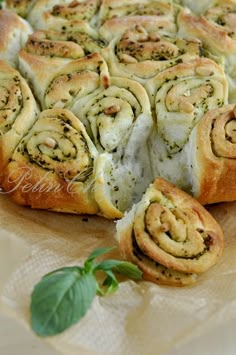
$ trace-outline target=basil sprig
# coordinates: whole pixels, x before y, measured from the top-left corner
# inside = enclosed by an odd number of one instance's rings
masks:
[[[118,289],[119,284],[114,273],[115,272],[125,275],[133,279],[141,279],[142,273],[137,266],[129,262],[110,259],[99,262],[95,262],[96,258],[113,249],[114,248],[100,248],[93,251],[85,262],[83,267],[77,266],[60,268],[44,276],[39,283],[35,286],[31,296],[31,324],[32,328],[38,335],[43,337],[55,335],[60,333],[79,321],[84,316],[91,305],[96,294],[102,296],[108,295]],[[103,271],[105,274],[105,278],[101,286],[96,277],[97,271]]]

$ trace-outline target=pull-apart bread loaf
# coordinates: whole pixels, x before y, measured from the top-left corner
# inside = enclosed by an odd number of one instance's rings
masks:
[[[222,250],[222,233],[218,225],[199,203],[205,204],[236,200],[235,110],[236,88],[235,63],[235,0],[217,0],[194,2],[187,0],[22,0],[5,0],[0,15],[1,42],[0,51],[0,185],[18,204],[61,212],[95,214],[111,219],[125,218],[118,223],[118,237],[123,256],[139,265],[146,278],[155,282],[173,285],[186,285],[194,282],[198,274],[204,272],[215,263]],[[178,188],[182,189],[197,198],[198,202]]]

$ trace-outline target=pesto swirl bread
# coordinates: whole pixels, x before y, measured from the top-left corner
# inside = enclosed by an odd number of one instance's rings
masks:
[[[207,113],[194,128],[184,149],[184,154],[188,169],[190,183],[194,197],[198,199],[203,204],[207,204],[225,201],[232,201],[236,200],[236,116],[235,104],[230,105],[226,105],[218,109],[212,110]]]
[[[38,107],[31,91],[27,83],[16,70],[11,67],[5,62],[0,60],[0,134],[0,183],[1,183],[4,170],[10,159],[15,148],[23,136],[34,123],[36,120],[39,112]]]
[[[0,10],[0,26],[1,30],[0,51],[0,60],[4,60],[8,62],[12,67],[17,67],[18,63],[18,53],[20,49],[24,46],[27,40],[28,35],[32,33],[32,29],[30,25],[24,20],[15,14],[7,10]]]
[[[155,0],[133,0],[132,3],[128,0],[122,0],[118,2],[115,0],[103,0],[101,6],[99,14],[99,18],[101,23],[105,21],[116,17],[120,18],[136,16],[155,16],[170,20],[174,23],[175,12],[176,10],[174,6],[171,1]]]
[[[97,156],[97,151],[87,134],[85,129],[81,122],[68,110],[56,109],[42,111],[40,116],[33,126],[23,138],[15,149],[12,155],[11,160],[4,171],[3,189],[19,204],[29,206],[33,208],[45,209],[62,212],[96,214],[99,210],[93,194],[94,168],[94,161]]]
[[[39,29],[46,28],[50,23],[50,26],[56,25],[65,26],[75,21],[79,21],[85,23],[89,23],[95,25],[100,4],[102,0],[38,0],[35,4],[31,11],[29,13],[27,17],[28,21],[32,24],[34,28]]]
[[[152,29],[148,21],[148,30],[145,29],[146,24],[144,21],[144,26],[138,25],[125,31],[120,37],[120,35],[113,39],[107,48],[102,51],[102,54],[106,60],[111,74],[115,76],[122,76],[131,78],[143,83],[160,72],[181,62],[186,62],[198,57],[201,55],[201,42],[196,39],[185,39],[177,37],[172,34],[167,34],[167,27],[164,35],[154,25]],[[103,30],[103,34],[106,38],[110,35],[105,35],[105,27]],[[109,34],[113,27],[109,26]]]
[[[189,62],[179,64],[160,73],[153,79],[149,80],[146,85],[149,94],[155,110],[157,120],[155,129],[150,140],[150,149],[151,159],[154,176],[161,176],[171,181],[182,188],[188,188],[186,176],[186,162],[182,155],[182,149],[187,142],[192,129],[208,110],[220,107],[226,103],[228,98],[228,85],[223,71],[221,67],[211,60],[206,58],[199,58]]]
[[[41,104],[42,108],[68,108],[78,97],[85,96],[89,94],[101,86],[106,87],[108,86],[109,76],[107,66],[103,58],[97,53],[85,57],[80,59],[67,62],[58,58],[46,58],[42,56],[37,56],[26,51],[22,50],[19,54],[20,69],[22,73],[32,85],[34,93]],[[47,70],[50,66],[50,72]]]
[[[223,235],[220,227],[210,214],[195,200],[189,195],[175,187],[163,179],[158,178],[154,182],[147,190],[142,199],[124,218],[117,223],[117,239],[119,243],[121,252],[124,258],[137,264],[143,272],[143,277],[147,280],[160,284],[164,284],[176,286],[183,286],[193,283],[196,279],[198,275],[206,271],[215,264],[222,252],[223,246]]]
[[[106,89],[102,88],[98,89],[91,94],[76,101],[72,109],[84,124],[97,149],[100,154],[96,162],[95,193],[95,197],[103,214],[109,218],[116,218],[121,217],[124,212],[132,206],[133,202],[139,200],[142,194],[152,179],[152,175],[148,153],[147,142],[153,126],[150,103],[147,94],[142,86],[138,83],[128,79],[111,77],[109,85]]]
[[[225,71],[228,76],[229,86],[229,98],[231,103],[235,102],[236,96],[236,68],[235,64],[236,52],[236,32],[235,28],[236,24],[236,0],[218,0],[213,3],[212,6],[205,11],[202,16],[196,16],[185,10],[180,13],[178,18],[179,30],[179,34],[185,36],[187,35],[199,38],[207,49],[209,51],[218,57],[222,57],[224,61],[224,65]]]

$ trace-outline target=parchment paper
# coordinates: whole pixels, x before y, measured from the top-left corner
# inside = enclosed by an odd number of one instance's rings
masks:
[[[229,203],[211,207],[210,210],[221,225],[225,234],[225,246],[223,255],[217,265],[199,278],[198,282],[194,286],[185,288],[175,288],[159,286],[143,281],[136,283],[132,281],[123,281],[120,285],[119,291],[108,297],[103,298],[97,297],[87,315],[77,324],[61,335],[47,339],[60,354],[131,354],[140,355],[147,354],[192,355],[196,354],[219,355],[225,354],[230,355],[236,354],[236,339],[235,335],[236,313],[236,203]],[[96,247],[117,245],[114,236],[115,230],[114,223],[98,217],[83,217],[71,215],[65,215],[43,211],[35,211],[17,206],[11,202],[8,196],[0,195],[0,232],[6,234],[10,238],[14,238],[14,245],[19,240],[23,241],[27,246],[28,251],[24,258],[20,258],[11,275],[6,281],[1,297],[1,307],[29,327],[29,311],[30,295],[33,287],[45,273],[62,266],[81,264],[90,252]],[[106,256],[120,257],[117,250]]]

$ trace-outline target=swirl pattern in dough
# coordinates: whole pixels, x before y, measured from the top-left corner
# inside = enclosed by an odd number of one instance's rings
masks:
[[[149,23],[149,31],[139,24],[135,26],[135,27],[125,31],[122,35],[112,40],[109,45],[102,53],[108,64],[111,74],[115,76],[122,76],[129,77],[142,83],[156,75],[160,72],[179,63],[186,62],[201,56],[201,42],[196,39],[185,39],[172,36],[174,35],[162,34],[158,30],[157,31],[155,25],[151,31]]]
[[[10,159],[13,151],[22,137],[33,124],[37,118],[38,112],[38,108],[31,91],[26,82],[17,71],[8,65],[4,61],[0,61],[0,135],[1,133],[0,142],[0,169],[1,173],[0,182],[2,179],[2,175],[4,172],[5,167]]]
[[[95,194],[96,199],[104,215],[110,218],[116,218],[121,217],[125,210],[131,208],[133,201],[139,200],[146,188],[152,178],[148,154],[147,143],[153,124],[150,105],[147,94],[142,86],[137,82],[127,79],[111,77],[108,89],[99,89],[90,95],[79,100],[75,104],[72,109],[84,124],[100,155],[96,161]]]
[[[118,2],[115,0],[103,0],[102,3],[99,15],[101,21],[107,20],[113,18],[117,18],[129,16],[155,16],[170,19],[174,22],[175,9],[173,5],[170,1],[154,0],[133,0],[131,4],[129,0],[122,0]]]
[[[218,0],[201,16],[196,16],[190,13],[186,10],[181,11],[178,18],[179,32],[183,36],[187,34],[199,38],[203,43],[207,50],[220,58],[224,58],[224,68],[229,77],[228,78],[230,86],[229,87],[230,91],[229,94],[230,102],[234,102],[236,97],[236,74],[235,76],[236,68],[235,64],[236,52],[236,32],[235,28],[236,24],[236,2],[233,0],[221,1],[223,0]]]
[[[39,100],[43,108],[69,108],[76,99],[82,96],[86,96],[101,86],[106,87],[109,85],[109,76],[107,66],[103,58],[97,53],[85,57],[68,63],[58,61],[58,59],[50,58],[49,59],[41,56],[36,56],[22,50],[20,53],[20,67],[21,71],[28,79],[31,83],[35,94]],[[49,64],[51,65],[49,74],[47,70]]]
[[[120,246],[121,252],[125,259],[131,260],[137,264],[143,272],[144,278],[160,284],[168,284],[178,286],[189,284],[195,281],[197,275],[203,273],[215,264],[222,251],[223,245],[223,237],[222,232],[219,226],[210,214],[193,198],[164,180],[159,178],[148,188],[142,199],[133,210],[126,215],[123,220],[119,221],[117,227],[117,236]]]
[[[3,187],[12,197],[17,203],[30,206],[33,208],[40,208],[63,212],[78,213],[85,213],[94,214],[98,212],[98,208],[93,195],[94,167],[94,161],[97,156],[97,151],[87,134],[85,129],[81,122],[68,110],[56,109],[43,111],[37,121],[17,146],[7,167],[4,176]]]
[[[207,204],[225,201],[232,201],[236,199],[236,114],[235,105],[226,105],[221,108],[209,111],[194,128],[184,151],[188,164],[188,168],[193,194],[202,204]]]
[[[221,67],[211,60],[206,58],[199,58],[189,62],[179,64],[160,73],[155,78],[148,81],[146,86],[152,101],[155,106],[157,121],[157,129],[159,135],[165,143],[169,155],[179,152],[187,141],[193,127],[208,110],[219,107],[227,103],[228,93],[228,85],[223,71]]]

